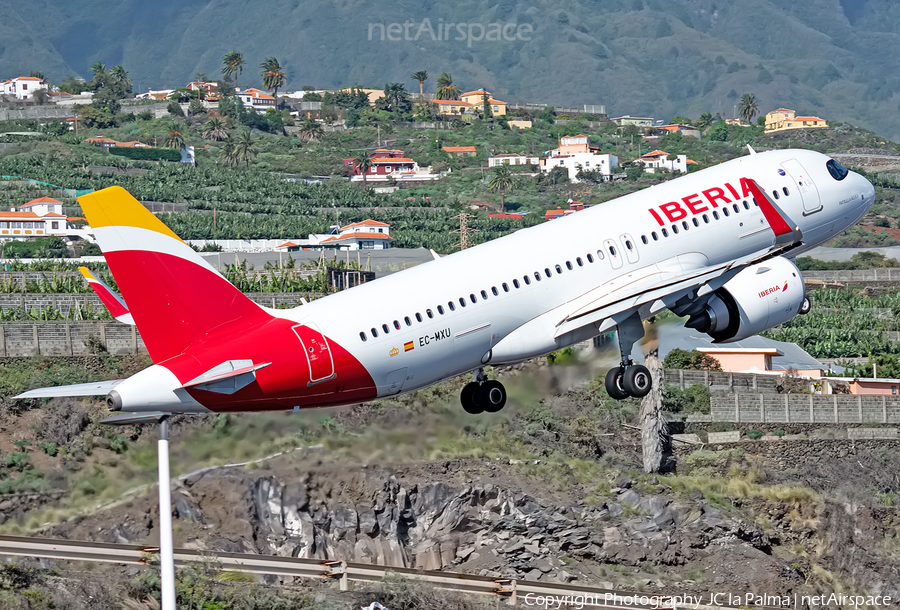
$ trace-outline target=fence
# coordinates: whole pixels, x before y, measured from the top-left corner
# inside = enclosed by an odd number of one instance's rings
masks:
[[[711,422],[752,423],[804,423],[819,424],[862,423],[900,423],[900,399],[886,396],[842,395],[815,395],[793,394],[776,395],[768,394],[737,393],[731,396],[714,394],[711,399]]]
[[[39,323],[6,323],[0,326],[0,357],[55,356],[80,356],[94,353],[91,346],[101,344],[110,354],[121,355],[146,353],[146,348],[135,327],[114,322],[83,322],[79,323],[57,322],[43,322]]]
[[[776,387],[779,383],[779,377],[771,375],[759,375],[744,373],[730,373],[714,371],[704,371],[672,369],[674,370],[664,370],[662,378],[664,384],[672,385],[685,389],[695,384],[701,384],[708,387],[711,391],[732,393],[741,392],[752,392],[777,393]]]
[[[805,280],[817,280],[825,282],[839,282],[843,283],[864,282],[900,282],[900,268],[874,268],[876,269],[855,270],[813,271],[807,271],[802,273]]]

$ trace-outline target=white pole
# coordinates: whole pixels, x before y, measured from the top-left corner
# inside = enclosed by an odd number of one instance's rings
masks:
[[[160,437],[158,443],[159,497],[160,517],[160,547],[162,610],[176,610],[176,602],[174,576],[174,548],[173,543],[170,478],[168,441],[169,437],[168,422],[166,418],[160,422]]]

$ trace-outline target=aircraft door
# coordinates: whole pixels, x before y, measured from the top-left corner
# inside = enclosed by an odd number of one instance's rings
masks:
[[[614,240],[608,239],[603,242],[603,253],[608,259],[613,269],[620,269],[623,265],[623,255],[618,243]]]
[[[378,395],[382,396],[400,393],[407,378],[407,373],[408,369],[405,367],[391,371],[384,375],[382,382],[377,384]]]
[[[335,378],[333,358],[327,340],[313,323],[297,324],[293,329],[299,340],[306,355],[310,378],[307,385],[311,386]]]
[[[625,257],[629,263],[637,263],[639,260],[639,254],[637,250],[637,245],[633,237],[629,234],[624,234],[620,236],[620,240],[624,247],[624,253]]]
[[[782,166],[787,172],[794,182],[796,190],[800,195],[803,201],[804,215],[808,215],[818,211],[823,207],[820,198],[817,188],[811,176],[796,159],[791,159],[782,163]]]

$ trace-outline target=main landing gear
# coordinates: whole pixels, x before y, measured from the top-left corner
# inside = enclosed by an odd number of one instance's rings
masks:
[[[811,309],[812,305],[811,300],[808,295],[806,295],[798,311],[799,315],[805,315],[809,313]]]
[[[635,365],[629,356],[635,343],[642,338],[644,334],[642,322],[638,314],[634,313],[621,321],[617,321],[617,334],[622,364],[609,370],[605,379],[605,385],[608,395],[617,400],[622,400],[629,397],[642,397],[647,395],[652,387],[652,379],[649,369],[642,365]]]
[[[504,386],[497,380],[488,380],[483,369],[479,368],[474,375],[474,381],[467,384],[461,391],[460,400],[464,410],[471,414],[479,414],[485,412],[492,413],[500,411],[505,405],[507,400],[507,393]]]

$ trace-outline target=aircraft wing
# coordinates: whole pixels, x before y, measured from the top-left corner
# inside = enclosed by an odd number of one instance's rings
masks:
[[[104,396],[124,380],[113,380],[80,384],[34,389],[13,397],[17,399],[63,397]]]
[[[116,320],[123,323],[131,325],[135,325],[132,314],[122,298],[113,291],[101,280],[97,278],[85,267],[77,268],[84,278]]]

